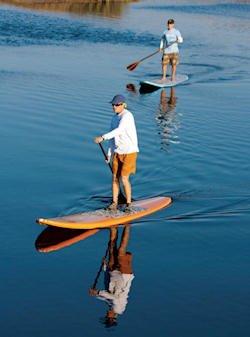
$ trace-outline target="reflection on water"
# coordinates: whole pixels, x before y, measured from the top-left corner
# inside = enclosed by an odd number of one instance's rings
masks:
[[[132,265],[132,253],[127,251],[130,235],[130,230],[131,226],[128,224],[123,226],[120,242],[118,245],[118,227],[111,227],[109,230],[109,239],[106,250],[105,255],[102,259],[100,266],[92,286],[89,290],[89,295],[106,302],[108,306],[105,316],[102,320],[102,323],[107,327],[111,327],[117,325],[118,315],[121,315],[125,312],[128,301],[128,297],[134,276]],[[35,242],[36,249],[40,252],[46,253],[62,249],[85,239],[93,235],[99,231],[99,229],[87,230],[74,230],[65,228],[47,227],[37,238]],[[97,289],[102,273],[104,273],[104,284]]]
[[[176,112],[177,99],[176,92],[176,87],[171,87],[169,88],[165,88],[161,90],[160,95],[160,101],[156,111],[156,121],[159,128],[159,133],[161,137],[161,143],[163,150],[168,150],[169,143],[179,143],[178,137],[175,132],[179,129],[180,123],[178,119],[178,115]],[[150,94],[160,89],[157,87],[142,85],[138,88],[132,83],[128,83],[126,86],[126,90],[133,95],[139,95]]]
[[[176,133],[179,127],[179,123],[175,109],[177,103],[177,99],[174,87],[170,87],[169,95],[167,92],[167,89],[162,89],[160,96],[160,102],[158,110],[156,113],[156,120],[159,128],[162,141],[162,147],[166,150],[169,143],[179,143]]]
[[[135,278],[132,267],[132,254],[127,250],[130,234],[130,225],[125,225],[122,234],[119,246],[118,245],[118,227],[110,227],[110,237],[107,249],[96,278],[93,285],[89,291],[90,296],[94,296],[98,299],[102,300],[107,303],[108,307],[103,322],[107,328],[118,324],[117,323],[118,315],[121,315],[125,312],[128,301],[128,297],[133,279]],[[104,271],[104,287],[101,289],[96,289],[102,268]]]
[[[35,246],[38,251],[46,253],[62,249],[85,239],[93,235],[99,231],[98,229],[85,230],[79,229],[72,229],[52,227],[47,227],[37,238],[35,242]]]
[[[160,113],[164,114],[171,112],[176,106],[177,98],[175,94],[175,88],[171,86],[169,96],[168,98],[167,93],[165,89],[164,88],[161,92],[160,99],[160,104],[159,109]]]
[[[137,0],[111,1],[90,1],[82,0],[70,1],[72,0],[59,2],[55,1],[43,1],[35,2],[37,1],[7,0],[0,0],[0,3],[12,4],[18,6],[31,9],[39,10],[52,11],[67,12],[78,15],[98,15],[106,17],[121,17],[127,8],[128,3],[132,2],[136,2]]]

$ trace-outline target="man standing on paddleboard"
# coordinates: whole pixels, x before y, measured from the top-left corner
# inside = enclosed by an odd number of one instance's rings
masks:
[[[117,210],[119,190],[120,190],[119,181],[121,179],[124,189],[126,197],[126,205],[125,212],[131,212],[131,200],[132,194],[130,181],[129,180],[130,174],[135,174],[136,168],[137,153],[139,152],[136,128],[134,118],[131,112],[126,109],[126,101],[124,95],[115,95],[110,103],[111,103],[115,114],[111,121],[111,131],[95,138],[94,141],[98,144],[105,140],[109,140],[108,161],[109,162],[112,156],[112,167],[113,175],[112,184],[113,200],[107,209],[113,211]]]
[[[179,54],[178,43],[182,43],[183,39],[179,30],[175,29],[174,26],[175,22],[174,19],[169,19],[167,23],[167,30],[165,30],[161,39],[160,44],[160,51],[163,51],[162,62],[162,78],[163,82],[166,78],[167,72],[167,67],[169,63],[170,63],[172,67],[172,71],[171,80],[175,82],[176,76],[176,70],[177,66],[179,63]]]

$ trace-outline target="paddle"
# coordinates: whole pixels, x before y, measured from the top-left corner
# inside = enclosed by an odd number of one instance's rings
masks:
[[[127,200],[125,196],[123,194],[121,190],[121,186],[119,189],[118,202],[120,204],[126,204]],[[110,163],[108,161],[108,157],[101,143],[99,143],[99,145],[104,156],[106,161],[108,162],[109,167],[111,171],[112,174],[113,172],[112,167]],[[120,182],[119,180],[119,184],[120,186]]]
[[[127,66],[127,70],[132,71],[143,61],[153,56],[159,52],[160,51],[158,48],[158,50],[151,54],[143,58],[138,61],[131,64]]]
[[[105,255],[102,259],[102,261],[98,271],[95,279],[91,288],[92,289],[94,289],[95,291],[99,278],[101,273],[103,269],[103,266],[106,260],[109,250],[110,246],[110,241],[106,250]]]
[[[106,161],[107,161],[108,164],[111,171],[112,174],[113,172],[110,162],[108,162],[108,157],[101,143],[99,143],[99,145],[104,156]]]
[[[139,64],[140,63],[145,60],[153,56],[162,50],[160,49],[158,49],[158,50],[151,54],[143,58],[142,59],[127,66],[127,70],[132,71],[136,68]],[[178,43],[178,39],[175,39],[177,40],[170,43],[167,45],[168,47],[175,43]]]

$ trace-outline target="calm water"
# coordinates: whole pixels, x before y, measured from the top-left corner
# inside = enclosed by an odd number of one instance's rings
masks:
[[[250,306],[249,271],[250,255],[249,240],[250,170],[249,131],[250,49],[249,45],[250,7],[249,2],[185,1],[143,1],[113,10],[96,10],[98,15],[82,9],[48,12],[2,5],[0,9],[0,30],[1,60],[0,69],[1,199],[0,207],[1,213],[1,337],[54,336],[113,336],[246,337],[250,334],[249,310]],[[109,238],[108,230],[100,231],[85,240],[80,236],[82,232],[52,233],[47,231],[36,241],[43,229],[34,222],[37,217],[54,216],[103,207],[110,199],[110,173],[93,138],[108,129],[112,112],[108,102],[116,92],[125,94],[136,120],[141,151],[138,162],[138,173],[132,178],[135,199],[161,195],[171,195],[175,201],[171,207],[132,224],[128,250],[133,253],[134,278],[125,313],[118,318],[118,325],[107,330],[101,322],[107,309],[106,304],[88,295],[88,290],[95,278]],[[191,80],[173,90],[160,90],[146,94],[139,92],[139,80],[160,74],[160,55],[145,61],[133,73],[126,70],[127,65],[151,53],[157,48],[165,22],[168,17],[174,17],[186,41],[181,48],[181,64],[178,72],[188,74]],[[38,252],[35,246],[51,247],[56,237],[58,250],[50,253]],[[60,250],[60,242],[73,237],[78,242]],[[104,287],[102,274],[97,285],[100,290]],[[134,84],[135,92],[125,89],[128,84]]]

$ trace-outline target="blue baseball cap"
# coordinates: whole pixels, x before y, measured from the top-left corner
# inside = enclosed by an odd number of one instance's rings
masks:
[[[113,104],[125,103],[126,101],[125,97],[123,95],[117,94],[119,95],[115,95],[110,103]]]

